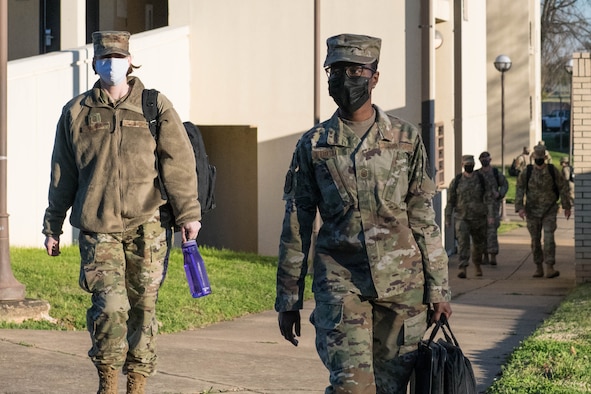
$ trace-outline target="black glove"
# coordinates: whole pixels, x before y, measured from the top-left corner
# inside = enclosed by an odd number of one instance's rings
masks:
[[[280,331],[284,338],[295,346],[299,345],[298,344],[298,340],[294,338],[301,335],[301,319],[299,310],[293,311],[279,312],[278,316],[278,320]],[[294,335],[294,325],[295,327],[295,336]]]

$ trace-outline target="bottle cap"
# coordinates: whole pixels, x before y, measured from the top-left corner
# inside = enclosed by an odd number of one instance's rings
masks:
[[[188,241],[183,243],[182,246],[184,247],[194,245],[196,246],[196,240],[188,240]]]

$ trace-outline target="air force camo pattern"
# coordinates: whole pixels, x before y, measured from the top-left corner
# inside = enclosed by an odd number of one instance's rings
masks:
[[[286,178],[285,191],[286,210],[281,238],[277,286],[276,311],[285,311],[302,309],[302,297],[313,224],[317,208],[324,222],[319,231],[315,246],[313,291],[317,300],[339,299],[342,295],[353,293],[372,298],[386,298],[425,286],[424,302],[442,302],[450,300],[447,272],[447,255],[442,245],[440,231],[435,221],[432,203],[435,187],[427,172],[427,160],[425,150],[416,128],[384,113],[376,106],[377,120],[362,142],[336,115],[305,134],[298,143]]]

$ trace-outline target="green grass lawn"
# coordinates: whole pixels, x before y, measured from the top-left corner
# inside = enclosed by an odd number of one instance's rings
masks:
[[[211,283],[212,293],[204,297],[195,299],[190,294],[184,271],[182,254],[179,248],[172,249],[168,273],[160,292],[156,314],[160,324],[160,332],[175,332],[203,327],[210,324],[274,308],[276,276],[276,258],[204,247],[200,247]],[[50,316],[56,319],[58,323],[27,321],[21,324],[0,322],[0,328],[17,328],[71,330],[86,330],[85,311],[90,305],[90,295],[79,288],[78,283],[80,258],[78,248],[74,246],[61,248],[61,255],[54,258],[47,256],[44,249],[34,248],[11,248],[11,265],[13,273],[17,280],[26,286],[26,298],[47,300],[51,305]],[[307,282],[306,297],[311,298],[311,284]]]
[[[591,392],[591,325],[591,283],[577,286],[565,299],[551,316],[528,338],[513,352],[506,364],[502,369],[502,376],[487,390],[487,394],[581,394]]]

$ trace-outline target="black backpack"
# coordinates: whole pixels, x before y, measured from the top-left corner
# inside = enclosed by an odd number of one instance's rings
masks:
[[[216,167],[210,164],[201,133],[198,127],[190,122],[183,122],[184,126],[192,146],[195,157],[196,165],[196,171],[198,182],[198,197],[201,207],[201,214],[203,215],[216,207],[215,198]],[[157,104],[158,91],[154,89],[145,89],[142,94],[142,107],[144,116],[148,122],[149,127],[152,134],[156,141],[158,140],[157,119],[158,115]],[[167,200],[167,194],[162,181],[160,179],[160,173],[158,173],[160,188],[163,198]]]
[[[512,163],[508,171],[509,175],[512,176],[517,176],[519,175],[519,171],[517,169],[517,159],[519,158],[515,158]]]

